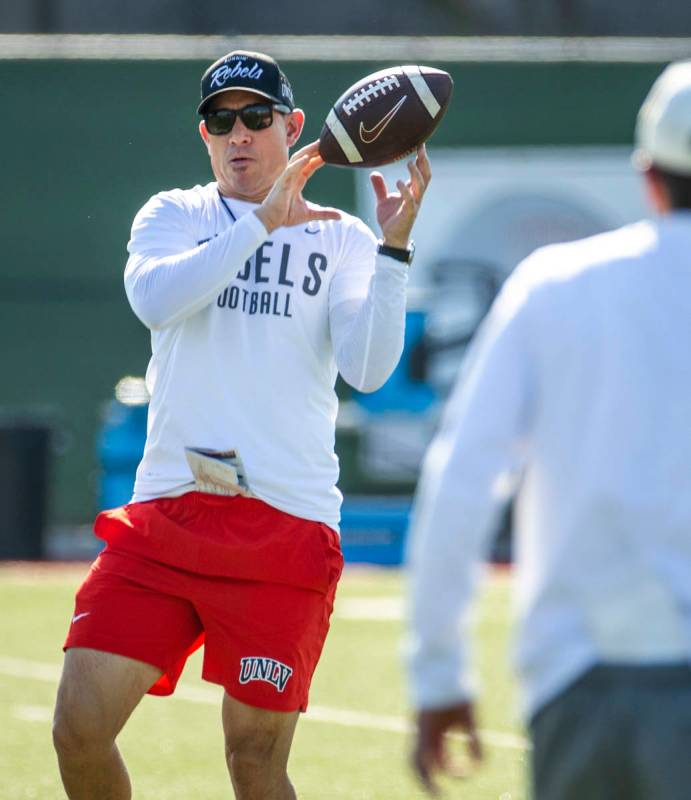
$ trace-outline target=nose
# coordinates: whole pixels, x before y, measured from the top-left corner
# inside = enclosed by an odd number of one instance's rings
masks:
[[[228,135],[229,137],[228,142],[233,145],[249,143],[251,137],[251,132],[244,124],[241,118],[238,116],[235,121],[233,127]]]

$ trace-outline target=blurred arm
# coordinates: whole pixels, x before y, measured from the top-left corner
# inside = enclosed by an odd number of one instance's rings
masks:
[[[491,534],[495,531],[499,513],[512,491],[524,460],[530,419],[531,373],[526,337],[522,292],[510,278],[478,333],[444,415],[440,430],[426,455],[412,521],[408,555],[410,572],[410,615],[409,667],[414,705],[419,709],[447,708],[473,696],[467,640],[468,616],[478,565],[486,551]]]

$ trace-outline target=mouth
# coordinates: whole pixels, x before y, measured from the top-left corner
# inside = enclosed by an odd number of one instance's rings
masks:
[[[254,159],[248,156],[244,155],[238,155],[236,156],[232,156],[228,159],[228,163],[233,167],[241,168],[246,167],[253,162]]]

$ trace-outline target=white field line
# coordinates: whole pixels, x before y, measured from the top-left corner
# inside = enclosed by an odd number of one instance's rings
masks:
[[[382,715],[365,712],[319,706],[310,706],[303,718],[307,721],[324,723],[354,728],[369,729],[404,734],[409,734],[412,730],[411,724],[403,718],[391,715]],[[0,656],[0,674],[11,677],[30,679],[57,684],[61,671],[61,666],[4,656]],[[171,698],[189,702],[218,706],[221,698],[221,689],[179,686]],[[480,730],[480,736],[487,745],[512,750],[525,750],[529,748],[529,743],[525,738],[518,735],[489,730]]]
[[[347,596],[336,600],[334,611],[334,617],[338,619],[380,621],[393,621],[402,620],[404,616],[404,597],[391,596],[381,597],[351,597]]]
[[[24,722],[44,723],[51,722],[53,715],[53,711],[51,707],[43,705],[25,705],[21,704],[11,706],[11,712],[13,717]]]

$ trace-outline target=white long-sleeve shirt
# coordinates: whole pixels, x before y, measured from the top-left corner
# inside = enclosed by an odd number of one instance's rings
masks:
[[[441,707],[473,694],[466,629],[476,567],[485,553],[501,505],[519,482],[515,515],[517,632],[515,654],[529,716],[596,662],[637,664],[691,660],[691,212],[675,212],[652,222],[643,222],[578,242],[542,248],[522,263],[508,280],[478,334],[425,462],[411,532],[411,621],[410,666],[414,701],[418,707]]]
[[[156,195],[138,213],[133,224],[124,284],[133,310],[151,332],[152,354],[146,379],[151,396],[145,452],[138,469],[133,500],[142,501],[194,489],[184,452],[185,446],[239,451],[253,495],[282,510],[338,528],[341,496],[337,488],[338,462],[334,449],[337,402],[334,386],[338,370],[359,391],[372,391],[382,385],[395,368],[403,348],[407,265],[375,254],[375,237],[363,222],[345,213],[340,221],[318,222],[267,232],[254,212],[256,205],[220,196],[215,182],[188,190],[174,190]]]

